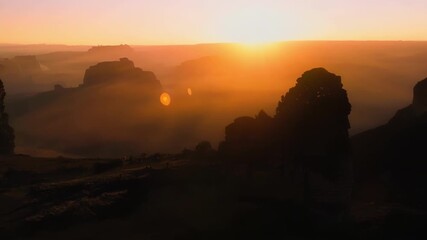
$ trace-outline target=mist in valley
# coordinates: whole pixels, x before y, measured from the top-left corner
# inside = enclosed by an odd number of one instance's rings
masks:
[[[354,134],[383,124],[391,118],[397,110],[410,104],[412,100],[412,88],[414,84],[427,76],[427,42],[326,42],[286,42],[267,45],[213,44],[178,46],[135,46],[95,47],[45,46],[38,48],[0,46],[0,77],[3,81],[7,92],[6,108],[10,115],[10,123],[15,129],[17,152],[36,156],[115,157],[161,152],[177,153],[186,148],[192,148],[201,141],[209,140],[215,149],[224,138],[224,128],[236,118],[242,116],[255,116],[262,108],[269,116],[274,116],[278,101],[305,71],[320,66],[342,77],[342,81],[352,105],[350,134]],[[115,79],[88,86],[84,84],[85,70],[101,62],[117,61],[124,56],[144,71],[152,72],[159,84],[159,88],[149,87],[134,79]],[[158,98],[165,91],[172,98],[169,106],[162,105]],[[23,59],[15,56],[32,56]]]

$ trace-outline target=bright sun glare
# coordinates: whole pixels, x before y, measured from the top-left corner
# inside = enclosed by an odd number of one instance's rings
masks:
[[[284,17],[273,9],[260,6],[249,6],[237,12],[234,12],[229,15],[224,17],[222,25],[224,31],[221,35],[233,42],[237,42],[249,45],[256,45],[280,41],[286,40],[285,38],[291,34],[289,26],[285,25]]]

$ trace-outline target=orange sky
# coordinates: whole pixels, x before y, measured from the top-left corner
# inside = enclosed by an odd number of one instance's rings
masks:
[[[427,23],[426,18],[427,0],[368,0],[349,1],[337,0],[264,0],[260,1],[242,0],[168,0],[75,0],[71,1],[53,0],[0,0],[0,43],[20,43],[103,44],[186,44],[210,42],[245,42],[252,43],[287,40],[427,40]]]

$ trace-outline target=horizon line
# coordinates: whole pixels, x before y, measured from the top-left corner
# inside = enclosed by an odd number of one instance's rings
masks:
[[[151,44],[130,44],[126,43],[106,44],[78,44],[56,43],[12,43],[8,42],[2,43],[0,41],[0,46],[59,46],[74,46],[78,47],[97,46],[117,46],[121,45],[136,46],[144,46],[148,47],[161,46],[185,46],[208,45],[231,44],[253,45],[251,44],[259,45],[276,44],[292,42],[427,42],[427,40],[381,40],[369,39],[367,40],[290,40],[276,41],[255,43],[235,42],[205,42],[187,43],[165,44],[167,43]]]

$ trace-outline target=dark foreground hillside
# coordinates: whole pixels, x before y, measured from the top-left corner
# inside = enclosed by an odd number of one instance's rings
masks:
[[[332,229],[328,228],[328,224],[314,226],[301,206],[291,202],[286,190],[291,188],[284,180],[278,169],[270,168],[256,171],[250,180],[238,168],[232,171],[219,161],[177,159],[181,156],[161,156],[155,163],[139,162],[135,159],[122,160],[118,165],[116,160],[86,159],[37,159],[25,157],[2,158],[1,169],[2,174],[0,198],[1,214],[0,230],[3,239],[29,238],[34,239],[216,239],[275,239],[279,238],[296,239],[321,239],[333,237],[339,239],[396,239],[418,239],[424,232],[422,227],[426,220],[426,215],[414,209],[392,202],[375,202],[370,194],[358,195],[352,202],[350,217],[342,224]],[[19,186],[13,185],[19,179],[23,180]],[[23,162],[38,165],[33,167]],[[26,183],[24,179],[32,179]]]

